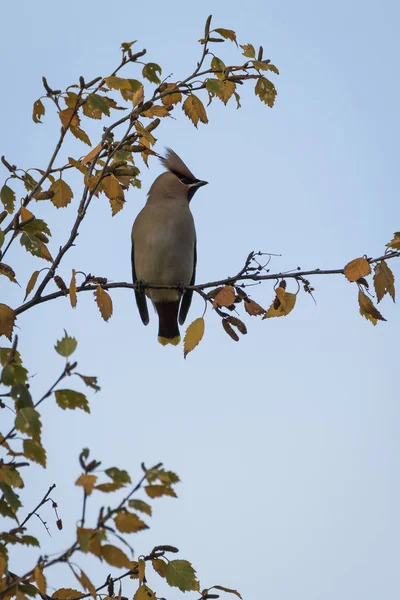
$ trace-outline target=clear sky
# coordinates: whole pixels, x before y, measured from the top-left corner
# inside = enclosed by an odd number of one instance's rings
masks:
[[[65,329],[80,340],[76,355],[82,373],[99,376],[102,391],[91,399],[92,414],[63,413],[48,400],[44,406],[44,441],[50,457],[48,470],[32,467],[27,477],[35,489],[24,497],[25,510],[30,510],[52,482],[66,530],[47,539],[38,520],[31,529],[45,539],[45,553],[63,549],[80,516],[81,490],[72,485],[80,472],[76,457],[84,445],[106,466],[117,465],[139,478],[141,460],[149,466],[160,461],[180,475],[179,500],[163,499],[156,502],[151,529],[132,540],[140,554],[160,543],[175,544],[197,569],[203,588],[217,583],[239,589],[245,599],[314,600],[397,600],[400,591],[399,548],[399,438],[400,411],[395,375],[398,370],[399,311],[387,298],[380,308],[388,321],[374,327],[358,314],[357,289],[340,276],[312,278],[317,306],[308,295],[299,295],[295,311],[288,318],[262,321],[245,317],[249,333],[236,344],[224,333],[217,317],[208,310],[205,339],[184,362],[181,348],[161,347],[156,340],[156,319],[145,329],[139,320],[133,296],[128,290],[113,291],[114,317],[104,324],[90,294],[80,294],[75,311],[64,298],[35,308],[18,318],[21,352],[32,375],[32,393],[40,397],[64,366],[52,347]],[[55,2],[22,0],[2,5],[0,151],[14,164],[44,168],[53,148],[60,123],[50,108],[42,126],[31,122],[32,103],[43,93],[41,78],[44,74],[53,88],[65,88],[83,75],[88,79],[109,74],[118,63],[120,42],[135,40],[174,80],[191,74],[202,47],[198,44],[207,15],[213,13],[213,27],[234,28],[241,43],[263,44],[265,55],[279,67],[277,105],[271,110],[259,102],[250,86],[243,86],[241,110],[214,101],[208,111],[210,124],[196,129],[178,109],[173,120],[157,128],[158,152],[170,145],[199,177],[211,183],[197,193],[192,203],[198,237],[198,283],[236,274],[251,249],[281,254],[270,266],[275,271],[297,268],[338,268],[360,255],[378,256],[400,225],[398,184],[400,7],[395,1],[279,2],[173,2],[163,3]],[[94,201],[75,247],[68,254],[59,273],[68,281],[72,267],[117,281],[130,279],[130,228],[152,181],[162,170],[157,161],[150,161],[150,170],[142,169],[143,190],[130,192],[124,210],[112,220],[106,198]],[[43,204],[34,208],[50,225],[54,236],[50,246],[54,255],[73,221],[79,192],[79,178],[72,174],[67,178],[77,195],[65,211]],[[23,289],[1,280],[1,302],[19,306],[28,278],[39,263],[16,244],[10,259]],[[273,300],[272,285],[249,288],[254,299],[265,306]],[[87,148],[70,136],[61,158],[83,156]],[[215,50],[228,62],[241,60],[230,41]],[[117,569],[87,566],[96,585]],[[70,575],[66,567],[48,580],[55,589]],[[194,301],[188,321],[202,315],[203,301]],[[96,144],[100,136],[97,122],[87,129]],[[156,583],[154,589],[170,598],[179,597]],[[18,554],[15,564],[28,565],[28,553]],[[136,77],[134,65],[125,74]]]

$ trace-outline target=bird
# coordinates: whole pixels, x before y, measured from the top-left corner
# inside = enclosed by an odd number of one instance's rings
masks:
[[[158,341],[163,346],[170,344],[175,346],[180,343],[180,335],[179,326],[184,324],[191,304],[193,291],[180,289],[187,285],[195,285],[197,256],[196,245],[196,232],[193,217],[190,208],[190,203],[197,190],[209,183],[195,177],[178,155],[171,149],[167,147],[165,157],[161,157],[161,161],[166,170],[156,178],[150,188],[145,206],[136,217],[132,230],[132,273],[133,281],[136,285],[135,294],[137,307],[144,326],[149,323],[149,317],[146,296],[152,301],[159,320]],[[145,284],[176,286],[177,289],[154,289],[145,287]]]

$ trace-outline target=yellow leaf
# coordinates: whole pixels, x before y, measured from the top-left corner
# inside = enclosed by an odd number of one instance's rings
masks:
[[[142,84],[133,94],[131,100],[134,107],[138,106],[141,102],[142,104],[144,100],[144,88]]]
[[[233,594],[240,598],[242,600],[242,597],[240,593],[236,590],[222,586],[218,585],[215,585],[208,589],[209,592],[211,589],[215,589],[224,591],[224,592]]]
[[[11,282],[18,283],[15,277],[15,273],[13,269],[8,265],[0,262],[0,274],[1,274],[7,277]]]
[[[376,325],[378,320],[387,321],[376,308],[370,298],[360,289],[359,292],[358,298],[360,310],[360,314],[373,323],[374,327]]]
[[[236,33],[232,30],[221,28],[219,28],[212,31],[216,31],[215,32],[220,34],[223,38],[232,40],[236,45],[237,46],[238,46],[236,38]]]
[[[81,592],[73,589],[67,588],[60,588],[56,592],[55,591],[51,597],[58,600],[67,600],[77,598],[81,598],[84,594]]]
[[[101,151],[102,147],[101,143],[100,143],[92,149],[82,160],[82,165],[84,165],[92,161]]]
[[[236,296],[235,295],[235,291],[234,287],[230,285],[226,285],[221,289],[215,297],[213,303],[213,308],[220,307],[227,307],[232,305],[235,301]]]
[[[122,550],[117,547],[108,544],[102,546],[101,550],[101,554],[105,561],[112,566],[123,568],[129,568],[130,564],[130,561],[126,555]]]
[[[152,561],[152,565],[154,569],[160,576],[165,578],[166,567],[167,565],[165,561],[161,559],[153,559]]]
[[[259,305],[259,304],[254,301],[250,299],[251,300],[245,300],[244,302],[245,310],[249,315],[253,316],[257,316],[266,313],[266,310]]]
[[[110,199],[110,203],[112,214],[112,216],[115,216],[123,207],[126,201],[118,198],[112,198],[114,199]]]
[[[394,234],[394,238],[387,244],[386,245],[387,247],[392,249],[395,250],[400,250],[400,232],[395,232]]]
[[[35,123],[41,123],[40,119],[42,115],[43,117],[45,113],[45,109],[43,104],[41,100],[39,99],[34,103],[33,107],[33,111],[32,118]]]
[[[91,146],[91,142],[88,136],[84,130],[77,126],[71,126],[70,129],[71,133],[78,139],[82,141],[88,145]]]
[[[1,552],[0,555],[0,577],[3,577],[8,565],[7,556]],[[0,581],[0,592],[1,594],[2,585],[3,581],[5,584],[6,580],[7,579],[4,579]],[[6,552],[6,550],[3,551]]]
[[[195,95],[191,94],[184,102],[182,107],[184,112],[188,118],[192,121],[196,128],[199,121],[207,125],[208,121],[206,111],[203,104],[199,98]]]
[[[91,494],[95,486],[97,480],[97,476],[89,474],[83,474],[76,480],[75,485],[83,487],[87,495]]]
[[[253,45],[251,44],[245,44],[240,46],[243,50],[243,54],[245,57],[254,58],[255,58],[255,50]]]
[[[169,115],[169,111],[163,106],[155,105],[143,113],[143,116],[150,118],[155,117],[164,117]]]
[[[72,275],[69,290],[70,302],[72,307],[75,308],[77,304],[76,282],[76,273],[74,269],[72,269]]]
[[[77,169],[83,174],[85,175],[86,174],[88,170],[87,167],[84,167],[81,162],[76,160],[71,157],[68,158],[69,163]]]
[[[156,596],[154,592],[146,585],[141,585],[136,592],[133,598],[133,600],[156,600]]]
[[[279,317],[286,316],[292,311],[295,305],[297,296],[296,294],[288,293],[281,287],[276,288],[276,298],[267,311],[264,316],[263,319],[275,317]]]
[[[176,104],[181,102],[182,100],[182,95],[180,91],[178,90],[174,92],[171,91],[177,88],[177,84],[171,83],[172,84],[168,84],[164,91],[163,91],[161,100],[163,104],[167,106],[171,104]]]
[[[136,92],[142,84],[138,81],[133,79],[128,79],[122,78],[115,76],[112,76],[105,78],[105,82],[110,89],[125,90]]]
[[[54,192],[54,196],[51,198],[51,202],[58,208],[65,207],[70,203],[73,197],[73,193],[69,185],[62,179],[58,179],[50,186],[50,190]]]
[[[151,498],[160,497],[165,495],[175,497],[177,496],[171,486],[167,485],[148,485],[144,488],[147,495]]]
[[[273,83],[269,80],[262,76],[260,76],[256,84],[255,89],[255,94],[259,96],[260,100],[272,108],[274,104],[277,93],[276,89]]]
[[[234,93],[236,89],[236,85],[235,83],[231,81],[226,80],[219,83],[221,83],[221,92],[216,96],[221,99],[225,105],[226,105],[228,101]]]
[[[101,315],[105,321],[108,321],[112,314],[113,310],[112,300],[108,293],[102,288],[98,285],[94,293],[98,307],[100,311]]]
[[[184,343],[184,357],[186,357],[200,342],[204,335],[205,325],[204,318],[198,318],[191,323],[188,327],[185,334]]]
[[[348,263],[344,268],[344,273],[349,282],[353,282],[357,281],[357,280],[370,274],[371,272],[371,267],[365,257],[361,257],[353,260]]]
[[[75,571],[74,570],[74,574],[79,582],[80,582],[83,588],[88,591],[93,598],[96,599],[97,595],[96,588],[81,568],[81,572],[80,576],[75,573]]]
[[[373,280],[378,303],[380,302],[386,293],[389,293],[395,302],[395,294],[394,277],[393,273],[384,260],[381,261],[377,263],[374,269],[375,274]]]
[[[67,128],[69,126],[75,127],[79,127],[80,122],[79,118],[77,114],[74,114],[74,109],[72,108],[68,108],[64,110],[63,110],[58,113],[63,126],[63,127]]]
[[[40,271],[36,271],[34,272],[33,272],[29,280],[26,288],[26,292],[24,300],[25,301],[28,296],[34,288],[36,284]]]
[[[36,585],[40,592],[42,596],[46,596],[46,580],[41,569],[37,564],[34,569],[34,577]]]
[[[102,191],[106,194],[109,199],[118,199],[124,202],[124,193],[123,189],[118,180],[114,175],[109,175],[102,180]]]
[[[115,519],[115,524],[118,530],[123,533],[134,533],[148,528],[148,525],[140,519],[137,515],[124,510],[121,510],[118,514]]]
[[[138,122],[135,122],[135,127],[141,138],[141,144],[142,142],[143,144],[146,139],[149,143],[149,144],[154,145],[156,141],[156,138],[144,127]]]
[[[138,563],[138,572],[139,584],[141,585],[143,582],[145,575],[145,562],[144,560],[139,558]]]
[[[35,218],[34,217],[33,213],[24,207],[22,206],[20,209],[21,224],[23,224],[27,221],[33,220]]]
[[[96,488],[98,490],[105,493],[109,493],[115,491],[124,487],[124,484],[115,482],[111,482],[109,483],[105,483],[97,485]]]
[[[15,312],[8,306],[4,304],[0,304],[0,335],[4,335],[11,341],[13,329],[16,317]]]

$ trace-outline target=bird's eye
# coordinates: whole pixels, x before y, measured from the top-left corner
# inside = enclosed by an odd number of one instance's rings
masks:
[[[190,184],[194,183],[192,179],[189,178],[184,176],[180,176],[179,178],[182,183],[186,185],[190,185]]]

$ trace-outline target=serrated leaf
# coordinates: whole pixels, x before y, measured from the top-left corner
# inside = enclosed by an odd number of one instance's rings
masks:
[[[25,301],[34,288],[37,282],[38,277],[40,273],[40,271],[34,271],[31,276],[26,287],[26,291],[24,299],[24,303]]]
[[[188,591],[199,591],[200,587],[199,582],[196,577],[196,572],[190,562],[186,560],[172,560],[168,562],[165,573],[166,581],[170,586],[177,587],[183,592]]]
[[[232,30],[221,28],[219,28],[214,30],[216,33],[220,34],[223,38],[232,40],[238,47],[236,36],[236,33]]]
[[[143,117],[144,116],[148,118],[159,117],[165,117],[169,115],[169,111],[163,106],[157,105],[155,105],[143,113]]]
[[[221,289],[215,297],[213,303],[213,308],[220,307],[226,307],[230,306],[234,303],[236,298],[235,291],[234,287],[230,285],[226,285]]]
[[[14,492],[12,488],[8,485],[4,483],[0,483],[0,490],[4,499],[8,504],[13,512],[13,513],[17,513],[17,512],[22,505],[21,501],[19,499],[19,495]]]
[[[166,574],[166,570],[167,564],[164,560],[160,559],[153,559],[152,561],[152,565],[154,569],[161,577],[165,578]]]
[[[74,573],[80,583],[85,590],[89,591],[90,595],[95,599],[97,598],[97,594],[95,586],[93,584],[83,570],[81,568],[81,572],[79,577],[76,573]]]
[[[41,123],[41,122],[40,118],[45,115],[45,108],[40,98],[34,102],[33,109],[32,118],[35,123]]]
[[[74,108],[68,108],[63,110],[58,113],[59,117],[64,128],[65,128],[69,127],[67,126],[78,127],[80,123],[80,120],[77,114],[74,114]]]
[[[176,494],[170,485],[147,485],[144,489],[147,494],[150,498],[154,498],[158,497],[165,496],[177,497]]]
[[[32,191],[35,187],[37,184],[37,183],[33,177],[27,172],[23,174],[23,177],[24,185],[27,191]],[[40,191],[40,190],[41,189],[37,190]]]
[[[0,262],[0,274],[1,274],[7,277],[10,281],[14,283],[18,283],[16,279],[15,278],[15,273],[13,269],[10,266]]]
[[[0,336],[4,335],[11,341],[14,326],[16,317],[15,311],[8,306],[0,303]]]
[[[38,540],[33,536],[27,535],[23,535],[20,539],[21,544],[29,546],[38,547],[40,547],[40,544]]]
[[[51,237],[51,233],[49,229],[47,224],[43,220],[34,218],[34,219],[21,225],[21,230],[27,233],[35,235],[38,233],[43,233]],[[30,212],[29,210],[25,212]]]
[[[2,578],[6,571],[8,566],[8,555],[6,547],[2,544],[0,544],[0,577]]]
[[[254,60],[253,62],[253,66],[258,70],[268,70],[273,72],[278,75],[279,75],[279,71],[276,66],[270,63],[268,63],[264,61],[258,61]]]
[[[382,260],[375,265],[374,272],[374,286],[377,297],[378,304],[380,302],[386,293],[389,293],[394,302],[395,300],[395,294],[394,277],[393,273],[386,263],[386,261]]]
[[[127,471],[125,470],[118,469],[117,467],[113,467],[106,469],[105,472],[114,482],[123,484],[127,484],[131,483],[131,479]]]
[[[202,339],[204,335],[205,327],[205,323],[204,318],[198,318],[191,323],[188,327],[185,334],[184,341],[184,358],[199,344]]]
[[[143,584],[141,585],[140,585],[133,598],[133,600],[156,600],[156,595],[147,585]]]
[[[144,77],[153,83],[161,83],[161,81],[158,75],[158,72],[161,76],[162,69],[158,64],[154,63],[147,63],[143,68],[142,73],[143,77]]]
[[[79,373],[76,373],[84,382],[87,386],[92,388],[93,389],[97,392],[101,389],[97,384],[97,377],[93,376],[85,376]]]
[[[54,192],[54,195],[51,199],[52,204],[57,208],[66,207],[71,202],[73,197],[73,193],[69,185],[62,179],[58,179],[50,186],[50,190]]]
[[[130,564],[130,560],[122,550],[112,545],[107,544],[107,545],[102,546],[101,550],[101,554],[105,561],[112,566],[123,568],[129,568]]]
[[[88,136],[84,130],[77,126],[71,126],[70,129],[71,133],[78,139],[82,141],[88,145],[91,146],[91,142]]]
[[[296,294],[286,292],[284,288],[278,287],[276,290],[276,298],[267,311],[264,316],[263,320],[267,318],[280,317],[287,316],[294,308],[296,302],[297,296]]]
[[[74,110],[79,100],[78,94],[74,92],[69,91],[66,93],[66,97],[64,97],[64,100],[67,107]]]
[[[90,495],[94,489],[97,481],[97,476],[95,475],[84,473],[76,480],[75,485],[83,487],[83,488],[87,495]]]
[[[167,85],[166,89],[162,93],[163,95],[161,99],[162,103],[167,106],[179,103],[182,101],[182,95],[180,91],[178,90],[174,92],[171,91],[177,88],[177,84],[173,83]]]
[[[97,305],[100,311],[101,315],[105,321],[108,321],[112,315],[113,311],[112,299],[108,293],[100,286],[98,286],[94,293]]]
[[[29,439],[25,439],[23,443],[24,455],[28,458],[38,463],[44,467],[46,467],[46,452],[45,450],[39,441]]]
[[[105,114],[106,116],[110,116],[110,108],[106,98],[98,94],[89,94],[86,99],[86,102],[83,108],[84,113],[87,116],[94,118],[101,118],[102,114]],[[96,116],[100,113],[100,117]],[[86,107],[86,112],[84,111]]]
[[[0,196],[1,202],[2,202],[6,211],[11,215],[14,211],[15,202],[16,198],[15,193],[12,189],[5,184],[4,184],[2,188],[1,187]]]
[[[364,256],[353,260],[348,263],[344,268],[344,273],[349,282],[354,282],[363,277],[368,276],[371,272],[371,267],[369,263]]]
[[[26,434],[34,439],[38,440],[40,439],[41,427],[40,414],[34,408],[30,406],[26,406],[18,411],[15,421],[15,427],[20,431]]]
[[[387,321],[376,308],[371,300],[360,288],[359,292],[358,299],[360,310],[360,314],[366,318],[367,320],[371,321],[374,326],[376,325],[378,320]]]
[[[388,243],[386,245],[387,247],[392,249],[395,250],[400,250],[400,232],[395,232],[394,235],[393,239]]]
[[[20,238],[20,244],[24,247],[26,251],[30,252],[34,256],[36,256],[44,259],[50,262],[54,262],[47,247],[44,243],[33,234],[24,231]]]
[[[122,533],[134,533],[143,530],[148,529],[148,525],[143,521],[135,514],[129,512],[125,510],[121,510],[117,515],[114,520],[116,528]]]
[[[5,235],[4,231],[0,230],[0,249],[4,243],[5,239]]]
[[[206,111],[203,104],[199,98],[195,94],[190,94],[186,99],[183,104],[182,108],[187,117],[192,121],[196,128],[199,121],[207,125],[208,121]]]
[[[73,354],[76,349],[78,343],[76,339],[73,337],[68,336],[67,332],[64,330],[65,334],[63,338],[56,343],[55,348],[57,353],[66,358]]]
[[[104,493],[111,493],[115,491],[124,487],[124,484],[113,482],[112,483],[108,483],[100,484],[96,486],[96,489]]]
[[[152,515],[152,507],[147,503],[141,500],[135,499],[131,499],[133,500],[129,500],[129,507],[144,513],[150,516]]]
[[[14,513],[6,501],[2,499],[0,499],[0,515],[4,516],[5,517],[11,518],[17,521],[18,523],[18,520]]]
[[[126,90],[132,92],[136,92],[142,85],[138,80],[132,79],[121,78],[116,76],[111,76],[104,79],[106,83],[109,88],[119,90],[119,91]]]
[[[79,408],[85,411],[85,412],[90,413],[90,410],[86,396],[82,393],[72,390],[66,389],[63,389],[55,391],[55,396],[57,404],[64,410],[67,409],[74,409]]]
[[[243,44],[245,45],[240,45],[243,51],[243,55],[246,57],[253,58],[255,58],[255,50],[253,45],[251,44]]]
[[[249,299],[250,300],[245,300],[244,303],[245,310],[249,315],[253,316],[257,316],[266,313],[266,310],[253,300]]]
[[[219,80],[224,80],[225,76],[224,72],[226,67],[224,62],[220,59],[218,57],[214,56],[211,62],[211,68],[212,68],[214,72],[219,71],[215,73]]]
[[[76,276],[76,272],[73,268],[72,270],[72,274],[69,289],[69,296],[72,309],[73,308],[75,308],[77,304],[77,295]]]
[[[255,88],[255,94],[259,96],[260,100],[272,108],[274,104],[276,98],[277,92],[275,87],[273,83],[269,80],[262,76],[260,76],[257,81]]]
[[[81,162],[76,160],[71,157],[68,158],[69,163],[73,166],[83,174],[85,175],[86,174],[88,170]]]
[[[81,592],[70,588],[61,588],[57,590],[56,590],[51,597],[57,600],[63,600],[78,599],[85,595]]]

